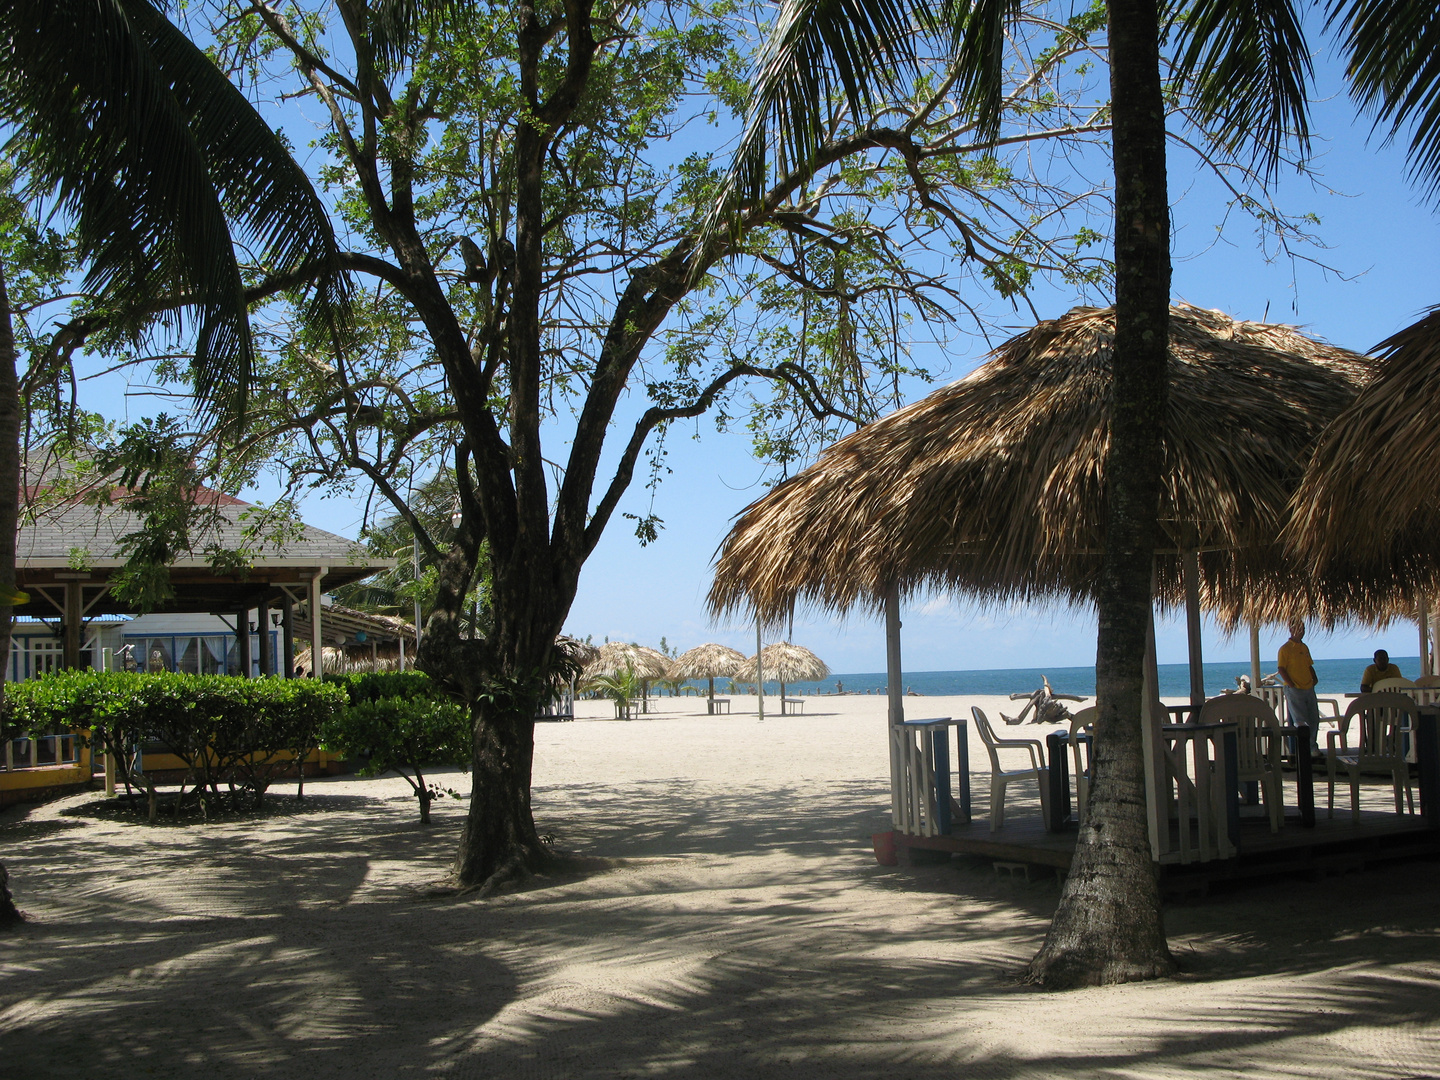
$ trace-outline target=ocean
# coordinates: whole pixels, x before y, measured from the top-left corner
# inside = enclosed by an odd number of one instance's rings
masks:
[[[956,695],[1005,695],[1039,689],[1042,674],[1048,677],[1054,692],[1093,696],[1095,692],[1094,667],[1053,667],[951,671],[905,672],[903,681],[906,690],[925,696]],[[1358,691],[1360,678],[1371,657],[1351,659],[1324,659],[1315,661],[1319,692],[1323,697]],[[882,691],[888,682],[884,672],[838,674],[821,681],[786,685],[786,693],[873,693]],[[1250,673],[1249,661],[1204,663],[1206,695],[1211,697],[1235,686],[1235,676]],[[1190,690],[1188,664],[1165,664],[1158,667],[1161,697],[1188,698]],[[1419,677],[1420,669],[1418,656],[1391,658],[1409,678]],[[1262,676],[1276,670],[1273,656],[1262,667]],[[767,694],[779,693],[779,684],[766,681]],[[718,692],[727,680],[716,680]]]

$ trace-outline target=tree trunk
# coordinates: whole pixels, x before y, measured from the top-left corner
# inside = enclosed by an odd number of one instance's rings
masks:
[[[0,268],[0,588],[7,596],[15,591],[15,556],[20,494],[20,407],[17,379],[17,357],[3,268]],[[8,603],[0,603],[0,665],[9,664],[13,615],[13,607]],[[7,887],[8,879],[4,866],[0,864],[0,924],[17,921],[22,917],[14,905]],[[4,679],[0,672],[0,704],[3,704]]]
[[[487,639],[470,640],[463,636],[461,615],[475,563],[474,553],[457,546],[440,563],[436,608],[425,627],[419,665],[470,709],[473,727],[471,799],[452,874],[459,887],[487,892],[544,867],[550,859],[534,825],[530,800],[535,711],[547,680],[556,630],[546,629],[547,591],[498,573],[494,582],[496,621]]]
[[[1148,837],[1142,732],[1142,693],[1146,632],[1152,609],[1152,565],[1156,536],[1166,392],[1170,268],[1164,110],[1159,71],[1159,26],[1155,0],[1109,0],[1109,26],[1116,205],[1116,327],[1107,483],[1106,534],[1098,603],[1099,629],[1096,666],[1098,716],[1095,725],[1095,779],[1072,867],[1044,945],[1029,967],[1029,980],[1053,988],[1114,983],[1164,976],[1174,967],[1165,942],[1158,884]]]

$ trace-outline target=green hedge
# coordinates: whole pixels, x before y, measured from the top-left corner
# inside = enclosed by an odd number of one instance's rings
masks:
[[[332,716],[322,731],[322,745],[329,751],[360,762],[360,774],[376,776],[392,770],[407,780],[418,800],[421,823],[429,824],[431,802],[443,793],[459,799],[459,793],[425,778],[424,769],[435,765],[466,766],[470,760],[472,725],[468,710],[444,694],[436,684],[421,672],[363,673],[333,676],[333,682],[346,687],[352,704]]]
[[[160,742],[186,763],[194,792],[205,811],[223,798],[233,802],[251,794],[258,808],[273,776],[318,747],[322,728],[346,706],[345,688],[301,679],[262,679],[158,673],[63,671],[6,687],[5,727],[34,735],[71,728],[90,729],[92,744],[110,753],[118,763],[120,778],[129,790],[133,782],[149,790],[153,816],[154,786],[141,774],[132,774],[126,766],[135,745]],[[186,796],[184,782],[174,805],[177,816]]]
[[[400,672],[378,672],[335,674],[325,674],[324,683],[340,686],[346,690],[349,701],[353,704],[391,698],[445,699],[445,693],[428,675],[418,671]]]

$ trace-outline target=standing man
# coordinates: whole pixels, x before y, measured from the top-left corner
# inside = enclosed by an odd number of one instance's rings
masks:
[[[1310,652],[1303,641],[1305,626],[1303,620],[1296,618],[1289,622],[1290,637],[1280,648],[1278,654],[1278,672],[1283,682],[1288,722],[1293,725],[1309,724],[1312,756],[1319,756],[1318,737],[1319,715],[1315,687],[1318,681]]]

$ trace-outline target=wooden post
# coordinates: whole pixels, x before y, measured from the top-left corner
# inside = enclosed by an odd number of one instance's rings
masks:
[[[397,635],[398,645],[398,671],[405,671],[405,639],[403,633]]]
[[[1163,733],[1160,729],[1163,711],[1155,708],[1159,701],[1158,672],[1156,661],[1153,610],[1147,624],[1142,695],[1142,742],[1144,757],[1148,828],[1152,857],[1157,863],[1168,846],[1169,833],[1168,788],[1165,778],[1165,763]]]
[[[1417,603],[1417,620],[1419,635],[1420,675],[1425,676],[1433,675],[1429,638],[1429,622],[1428,599],[1423,593],[1419,597]]]
[[[262,599],[257,608],[257,623],[259,630],[258,648],[260,673],[263,678],[275,674],[274,651],[271,635],[270,608],[268,599]]]
[[[242,609],[237,612],[236,619],[236,629],[238,645],[240,677],[250,678],[252,674],[252,652],[249,627],[249,609]]]
[[[901,624],[898,586],[891,586],[887,591],[885,601],[888,714],[889,723],[893,725],[904,722],[903,679],[900,633]]]
[[[328,570],[327,566],[320,566],[310,583],[309,594],[309,604],[311,619],[312,678],[323,679],[323,664],[321,582]]]
[[[282,595],[282,653],[283,677],[292,679],[295,675],[294,664],[294,644],[293,611],[294,605],[291,595],[287,592]]]
[[[63,666],[68,669],[78,669],[81,640],[82,608],[82,583],[77,580],[64,583],[63,651]]]
[[[1260,696],[1261,669],[1260,642],[1259,636],[1260,630],[1258,621],[1252,620],[1250,624],[1250,658],[1252,695]]]
[[[898,694],[902,673],[900,634],[901,626],[898,587],[892,585],[887,591],[885,601],[886,654],[888,699],[887,716],[887,743],[890,749],[890,777],[892,792],[892,807],[898,806],[903,782],[904,764],[896,737],[896,726],[904,721],[903,700]],[[904,825],[897,820],[896,825]],[[895,816],[892,809],[892,821]]]
[[[758,717],[762,723],[764,719],[763,663],[762,652],[763,648],[761,619],[757,610],[757,644],[756,665],[757,687]]]
[[[1186,604],[1186,609],[1191,715],[1192,720],[1197,720],[1205,699],[1200,610],[1198,553],[1192,549],[1182,553]]]

